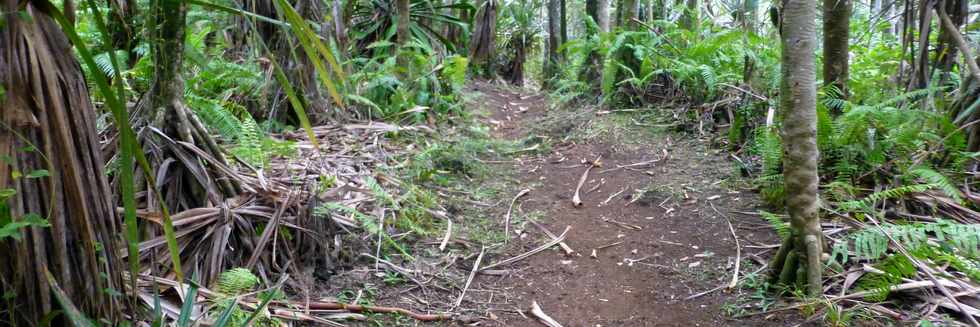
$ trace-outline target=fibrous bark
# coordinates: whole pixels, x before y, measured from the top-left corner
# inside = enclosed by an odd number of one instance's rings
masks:
[[[771,265],[774,278],[784,284],[806,284],[810,295],[822,294],[820,258],[823,246],[818,213],[818,182],[817,167],[819,154],[816,139],[816,109],[815,62],[814,54],[816,39],[815,31],[816,5],[812,0],[783,0],[781,9],[782,73],[780,93],[780,109],[783,115],[782,130],[784,153],[783,173],[786,192],[786,205],[791,221],[792,235],[784,241],[777,256]]]
[[[19,232],[19,240],[11,238],[0,239],[0,293],[15,295],[4,302],[5,314],[14,317],[13,325],[33,325],[59,307],[52,296],[44,270],[49,271],[74,304],[89,317],[119,322],[124,304],[106,290],[123,292],[118,256],[120,228],[110,198],[112,193],[106,180],[100,142],[95,124],[96,112],[92,105],[83,75],[70,44],[56,24],[40,8],[55,9],[48,2],[25,2],[21,8],[16,0],[1,0],[0,7],[6,25],[0,29],[0,95],[0,167],[0,189],[14,194],[0,201],[0,221],[19,222],[33,216],[46,219],[50,227],[27,227]],[[57,320],[52,325],[68,325],[69,321]],[[25,177],[43,169],[46,173]],[[21,11],[24,15],[7,14]]]

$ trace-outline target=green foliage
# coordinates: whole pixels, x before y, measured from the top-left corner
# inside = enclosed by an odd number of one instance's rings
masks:
[[[966,225],[943,220],[936,223],[919,223],[904,225],[884,224],[881,229],[875,228],[867,228],[850,235],[845,239],[834,244],[832,256],[836,261],[839,256],[841,264],[849,259],[849,249],[853,244],[853,251],[859,259],[876,260],[888,253],[889,247],[889,235],[905,247],[911,249],[920,249],[933,240],[942,246],[947,253],[976,259],[980,253],[980,225]]]
[[[760,211],[760,213],[765,220],[766,220],[781,239],[786,239],[790,237],[791,233],[791,228],[789,223],[785,222],[784,218],[778,215],[768,212],[764,211]]]
[[[254,288],[259,284],[259,279],[247,269],[243,268],[234,268],[221,273],[219,276],[216,290],[228,296],[236,296],[252,290]]]
[[[455,51],[455,45],[444,37],[439,24],[454,26],[463,30],[468,33],[468,24],[457,17],[446,13],[452,10],[464,10],[472,12],[476,9],[467,1],[460,1],[449,4],[425,0],[412,0],[410,4],[410,15],[409,30],[412,36],[416,41],[425,42],[428,47],[434,47],[440,45],[451,51]],[[351,18],[352,23],[351,28],[354,39],[358,41],[358,48],[370,51],[370,44],[394,41],[396,33],[398,14],[395,7],[396,0],[353,0],[354,8]]]
[[[907,278],[915,276],[917,270],[914,264],[906,256],[897,254],[890,256],[874,265],[874,267],[884,273],[871,273],[867,274],[857,281],[857,288],[861,290],[870,290],[875,291],[870,295],[866,296],[866,300],[874,302],[880,302],[885,301],[890,292],[890,287],[895,285],[901,283],[903,278]]]
[[[252,291],[255,287],[259,285],[259,278],[253,274],[248,269],[242,268],[234,268],[221,273],[219,276],[216,290],[221,293],[222,297],[215,299],[213,312],[219,312],[221,313],[216,320],[220,325],[231,326],[245,326],[247,322],[251,322],[253,326],[272,327],[281,325],[278,319],[259,314],[259,312],[251,313],[245,311],[238,304],[238,297]],[[273,293],[261,293],[259,297],[265,305],[274,297],[281,297],[281,294]],[[225,324],[220,324],[223,320]],[[264,310],[263,307],[258,310]]]
[[[410,58],[408,67],[399,66],[395,56],[384,56],[354,59],[355,73],[351,74],[350,78],[356,92],[346,96],[349,100],[360,105],[368,117],[403,123],[420,123],[432,118],[444,119],[447,115],[461,113],[460,94],[465,78],[468,62],[465,57],[457,56],[441,57],[424,43],[412,42],[407,46],[399,50],[400,55]],[[393,43],[379,42],[371,45],[372,48],[386,48],[393,47]]]

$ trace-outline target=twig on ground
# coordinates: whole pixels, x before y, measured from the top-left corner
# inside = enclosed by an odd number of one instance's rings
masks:
[[[552,318],[546,314],[545,314],[536,301],[532,301],[532,303],[530,311],[531,315],[538,319],[542,323],[549,327],[562,327],[562,325]]]
[[[465,296],[466,292],[471,284],[475,276],[478,271],[484,255],[485,253],[485,247],[481,247],[481,250],[476,260],[469,276],[459,297],[455,303],[453,309],[457,308],[461,303]]]
[[[573,204],[577,207],[582,205],[580,194],[581,189],[588,177],[589,172],[595,167],[601,166],[600,160],[602,156],[600,156],[592,162],[590,162],[588,167],[582,175],[578,183],[572,200]]]
[[[733,238],[735,242],[736,248],[736,257],[733,275],[731,281],[726,288],[733,289],[737,285],[739,272],[740,268],[741,254],[741,246],[730,219],[729,217],[718,210],[711,201],[708,201],[712,209],[723,218],[725,219],[727,223]]]
[[[452,230],[453,226],[453,223],[451,219],[447,219],[447,229],[443,239],[440,244],[439,247],[440,252],[445,250],[446,247],[451,237]]]
[[[626,191],[627,187],[624,187],[624,188],[617,192],[609,196],[605,201],[601,202],[599,206],[603,206],[608,204],[612,199]]]
[[[537,222],[533,220],[529,220],[532,224],[539,229],[550,238],[555,239],[558,237],[552,233],[552,232]],[[567,255],[572,255],[575,251],[568,246],[565,242],[560,242],[559,245]]]
[[[480,268],[480,270],[485,270],[504,265],[519,261],[545,250],[563,241],[567,233],[571,228],[571,226],[567,226],[561,235],[551,241],[546,243],[539,247],[514,257]]]
[[[504,241],[506,244],[511,237],[509,231],[511,216],[512,211],[517,199],[525,195],[530,192],[530,189],[522,189],[512,200],[505,216],[504,222],[505,226],[505,233],[506,237]]]

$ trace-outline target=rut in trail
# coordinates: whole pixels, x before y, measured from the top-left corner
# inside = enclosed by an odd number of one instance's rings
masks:
[[[741,276],[760,270],[778,239],[756,213],[759,202],[755,194],[727,187],[732,165],[725,159],[723,151],[710,148],[691,135],[652,130],[639,126],[620,114],[597,115],[593,107],[574,110],[550,109],[547,96],[523,94],[480,82],[471,87],[481,95],[479,101],[492,116],[487,118],[495,136],[506,139],[551,138],[551,151],[541,155],[520,157],[515,163],[494,168],[518,170],[520,186],[501,198],[510,198],[526,187],[532,191],[515,206],[515,217],[537,216],[541,226],[556,235],[570,227],[564,242],[576,253],[569,255],[558,249],[542,252],[510,267],[514,273],[505,278],[481,277],[480,286],[501,291],[497,301],[515,310],[496,315],[504,326],[535,326],[533,319],[512,313],[530,308],[532,302],[539,303],[543,311],[566,326],[700,326],[723,325],[785,325],[784,317],[735,320],[728,318],[750,302],[751,289],[712,292],[690,300],[684,298],[730,283],[735,268],[736,244],[729,226],[729,218],[741,242]],[[541,245],[548,240],[541,229],[526,221],[513,228],[526,232],[509,251],[518,254]],[[599,158],[602,167],[591,168],[581,188],[582,206],[573,206],[572,198],[589,162]]]

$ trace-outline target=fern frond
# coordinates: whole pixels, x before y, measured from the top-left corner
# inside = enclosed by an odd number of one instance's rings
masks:
[[[944,194],[956,201],[958,203],[964,203],[962,192],[943,174],[928,167],[920,166],[910,170],[910,173],[918,177],[942,190]]]

